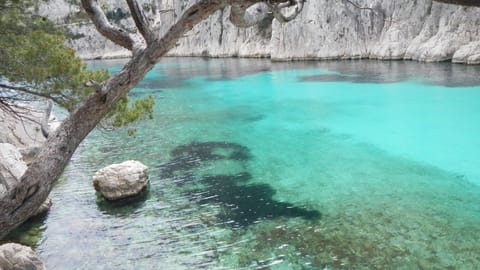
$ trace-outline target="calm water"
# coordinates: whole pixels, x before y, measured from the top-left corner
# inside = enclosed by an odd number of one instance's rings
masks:
[[[133,98],[151,94],[156,98],[155,119],[138,124],[137,137],[129,137],[124,129],[113,132],[95,131],[78,150],[71,163],[51,194],[54,204],[48,216],[23,228],[24,233],[12,237],[34,245],[50,269],[478,269],[480,259],[480,67],[444,64],[361,61],[283,64],[260,60],[170,58],[159,64],[131,94]],[[151,182],[148,195],[128,205],[111,205],[96,195],[91,184],[91,175],[101,167],[129,159],[139,160],[149,166]],[[93,68],[107,67],[114,73],[123,61],[90,62]]]

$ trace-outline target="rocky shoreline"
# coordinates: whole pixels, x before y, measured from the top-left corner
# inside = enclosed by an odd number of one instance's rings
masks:
[[[45,116],[43,111],[27,105],[15,107],[17,115],[0,110],[0,125],[2,128],[0,131],[0,158],[2,161],[0,164],[0,194],[6,192],[18,182],[23,174],[46,139],[42,131],[42,123],[47,116],[48,120],[48,133],[52,132],[57,128],[60,123],[53,114]],[[39,208],[33,216],[41,215],[48,211],[52,203],[48,198]]]
[[[0,152],[0,194],[7,192],[20,180],[28,165],[33,159],[38,150],[46,139],[44,132],[52,133],[60,123],[54,115],[46,115],[42,110],[26,105],[22,105],[13,107],[16,113],[14,114],[0,110]],[[42,270],[46,269],[44,264],[31,248],[14,243],[7,243],[0,246],[0,269],[29,269]],[[31,217],[36,217],[46,214],[52,205],[51,199],[47,198],[44,202]],[[48,127],[41,127],[46,117],[48,120]]]

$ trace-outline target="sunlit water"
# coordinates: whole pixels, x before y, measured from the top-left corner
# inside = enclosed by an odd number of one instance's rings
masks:
[[[480,256],[480,67],[457,65],[362,61],[280,64],[262,60],[220,59],[212,60],[171,58],[160,63],[131,94],[133,98],[151,94],[156,98],[155,118],[137,125],[137,137],[129,137],[124,129],[113,132],[96,131],[82,145],[51,194],[54,204],[47,217],[25,226],[24,233],[12,237],[34,245],[50,269],[418,269],[479,269]],[[91,183],[93,173],[104,166],[130,159],[139,160],[149,166],[151,184],[147,196],[126,205],[109,204],[96,194]],[[118,70],[122,61],[90,62],[93,68],[108,68],[113,72]]]

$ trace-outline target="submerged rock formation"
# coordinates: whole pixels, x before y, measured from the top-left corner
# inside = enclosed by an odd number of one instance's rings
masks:
[[[248,29],[236,29],[228,20],[228,9],[218,13],[196,27],[179,44],[170,54],[177,56],[201,56],[224,57],[231,56],[254,57],[270,57],[275,60],[312,59],[353,59],[362,58],[385,59],[409,59],[423,61],[451,61],[461,63],[480,64],[480,8],[456,6],[425,0],[412,1],[408,0],[361,0],[353,1],[359,6],[371,8],[372,10],[360,9],[344,0],[317,0],[307,2],[304,10],[297,19],[287,24],[281,24],[268,18],[261,25]],[[102,58],[127,56],[128,52],[107,41],[96,32],[90,22],[80,11],[79,6],[73,6],[62,0],[54,0],[41,7],[41,12],[68,26],[72,34],[70,44],[84,58]],[[161,22],[161,32],[166,31],[170,26],[193,1],[154,0],[144,2],[147,10],[164,10],[153,17]],[[133,25],[125,3],[109,0],[105,2],[108,9],[106,15],[111,21],[129,28]]]
[[[97,171],[93,177],[93,184],[96,190],[100,192],[107,200],[118,200],[138,195],[143,191],[144,191],[149,182],[147,173],[148,167],[137,161],[130,160],[119,164],[113,164]]]
[[[9,244],[0,245],[0,269],[5,270],[23,270],[27,269],[32,270],[45,270],[46,268],[44,264],[40,259],[33,251],[30,247],[24,246],[18,244],[12,243],[7,243]]]

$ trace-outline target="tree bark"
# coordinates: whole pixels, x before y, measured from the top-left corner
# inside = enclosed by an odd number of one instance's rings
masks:
[[[121,71],[102,84],[102,91],[96,92],[84,100],[79,106],[58,128],[54,133],[50,135],[33,162],[28,168],[18,185],[12,188],[0,198],[0,239],[4,237],[11,231],[30,217],[47,197],[54,183],[60,176],[75,150],[83,140],[109,112],[117,101],[125,95],[137,84],[162,56],[166,54],[186,32],[190,30],[197,24],[218,10],[223,8],[227,5],[226,1],[220,0],[201,1],[189,8],[176,24],[174,24],[164,37],[155,41],[152,45],[134,55],[132,59],[125,65]]]

